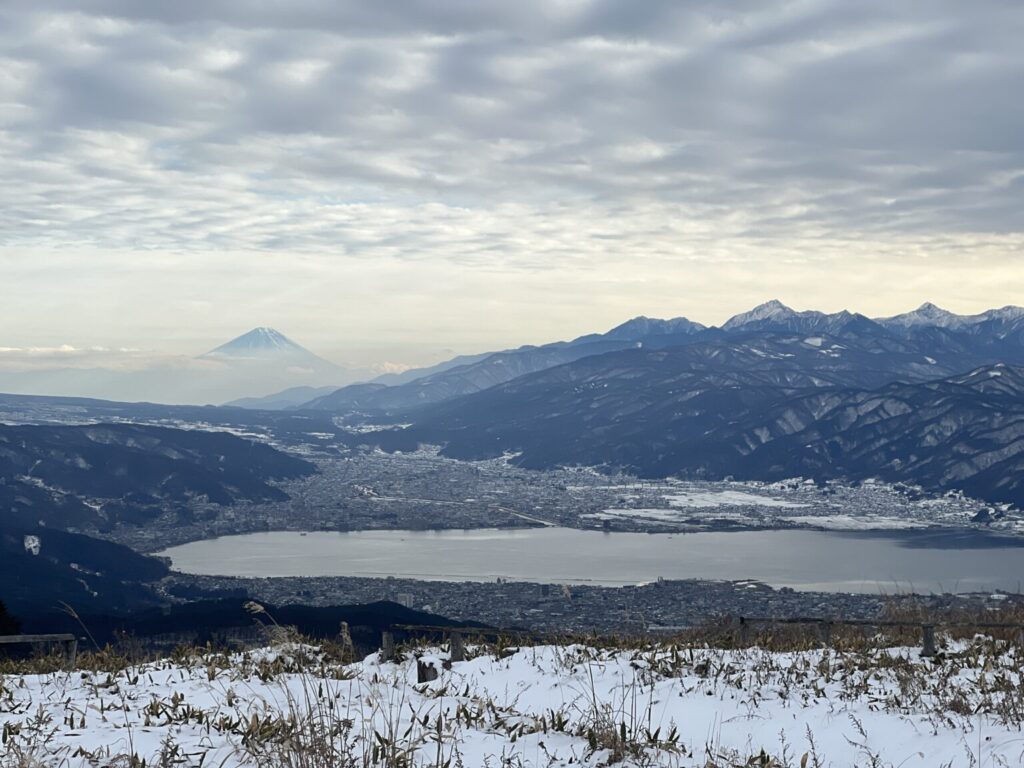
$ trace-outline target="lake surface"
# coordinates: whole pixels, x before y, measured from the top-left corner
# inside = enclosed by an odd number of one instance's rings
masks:
[[[759,580],[774,586],[806,590],[870,592],[919,592],[1020,591],[1024,575],[1024,541],[973,532],[917,531],[854,533],[797,530],[687,533],[677,534],[609,533],[561,528],[432,531],[272,532],[225,537],[190,543],[159,553],[172,559],[175,570],[196,574],[253,577],[282,576],[330,576],[391,577],[455,581],[492,581],[498,578],[545,583],[624,585],[666,579]]]

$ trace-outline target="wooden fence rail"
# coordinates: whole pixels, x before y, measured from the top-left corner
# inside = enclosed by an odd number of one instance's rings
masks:
[[[949,629],[991,629],[1016,630],[1018,643],[1024,647],[1024,624],[1012,623],[949,621],[929,622],[918,622],[906,620],[837,619],[801,617],[776,618],[772,617],[741,617],[736,621],[739,626],[741,643],[747,644],[750,640],[750,629],[759,626],[796,625],[817,625],[823,646],[830,645],[832,628],[845,626],[877,628],[899,628],[918,629],[921,633],[921,656],[926,657],[934,656],[936,652],[934,637],[935,627]]]
[[[897,628],[918,629],[921,634],[921,657],[930,657],[936,655],[935,638],[935,627],[946,629],[994,629],[1016,631],[1017,643],[1024,648],[1024,624],[1014,623],[948,621],[920,622],[905,620],[838,619],[816,617],[741,617],[733,618],[732,625],[738,632],[740,643],[744,645],[750,644],[753,631],[758,627],[784,625],[804,625],[817,626],[822,647],[831,646],[832,630],[837,627]],[[451,647],[451,661],[461,661],[464,657],[464,636],[504,637],[525,639],[538,642],[557,641],[560,637],[555,634],[530,631],[469,627],[460,628],[420,625],[394,625],[382,635],[382,657],[388,661],[397,659],[394,632],[428,632],[448,636]]]
[[[24,635],[18,635],[0,636],[0,645],[30,644],[31,645],[52,647],[57,645],[61,648],[65,664],[69,668],[73,666],[77,658],[78,642],[76,637],[71,634],[28,634]]]

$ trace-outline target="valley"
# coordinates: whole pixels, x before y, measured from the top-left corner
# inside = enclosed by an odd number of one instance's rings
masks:
[[[0,497],[9,507],[0,523],[9,570],[49,584],[44,606],[32,606],[31,589],[7,591],[22,614],[70,601],[95,614],[254,593],[281,604],[388,600],[463,617],[538,626],[570,620],[574,627],[635,628],[630,616],[645,615],[666,626],[695,621],[698,607],[716,617],[750,608],[741,595],[769,596],[763,611],[820,612],[825,604],[861,616],[879,609],[871,593],[975,593],[943,600],[988,600],[992,593],[1014,594],[1024,522],[1020,509],[1021,409],[1024,314],[1010,308],[964,318],[932,308],[878,321],[849,313],[797,312],[771,301],[714,329],[684,320],[637,318],[600,335],[473,356],[327,393],[302,387],[228,406],[175,405],[0,394]],[[208,354],[233,359],[299,359],[307,352],[271,329],[260,328]],[[209,544],[213,566],[197,564],[189,575],[150,555]],[[241,553],[242,566],[232,565],[232,536],[259,545],[264,561]],[[550,598],[564,586],[578,596],[569,612]],[[829,562],[852,564],[868,571],[828,574]],[[120,551],[119,569],[98,564]],[[76,558],[60,536],[78,537]],[[481,535],[498,549],[476,548]]]
[[[962,529],[1024,537],[1024,517],[1007,504],[991,505],[958,493],[931,495],[912,485],[869,482],[856,485],[840,482],[818,484],[798,478],[774,483],[643,479],[632,475],[600,473],[592,469],[527,470],[502,459],[465,461],[444,457],[437,449],[424,449],[409,453],[353,450],[339,456],[306,456],[316,471],[303,477],[275,481],[273,487],[284,496],[280,499],[237,499],[228,506],[194,498],[183,509],[171,508],[148,519],[145,526],[120,524],[103,535],[140,551],[151,552],[195,540],[266,531],[453,530],[495,528],[516,529],[549,526],[612,532],[669,533],[793,529],[848,530]]]
[[[1024,765],[1024,108],[1024,3],[664,2],[436,2],[9,0],[0,3],[0,673],[0,768],[1007,768]]]

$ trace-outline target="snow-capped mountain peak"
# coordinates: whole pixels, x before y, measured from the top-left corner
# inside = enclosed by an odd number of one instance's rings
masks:
[[[649,336],[685,334],[691,334],[702,330],[704,326],[682,317],[666,319],[649,318],[645,316],[637,316],[617,326],[606,333],[604,337],[610,339],[636,339]]]
[[[917,310],[886,318],[880,318],[876,321],[885,326],[901,328],[928,327],[937,327],[954,330],[965,330],[986,322],[1009,324],[1015,324],[1024,319],[1024,308],[1010,305],[997,309],[992,309],[975,315],[960,315],[941,308],[930,302],[925,302]]]
[[[725,331],[740,327],[748,324],[768,320],[776,320],[791,317],[798,314],[779,300],[774,299],[763,303],[744,313],[738,314],[729,319],[722,327]]]
[[[924,326],[929,326],[949,328],[962,325],[967,318],[953,313],[930,302],[925,302],[915,310],[887,318],[880,318],[878,322],[885,325],[905,327]]]
[[[306,353],[311,354],[301,346],[273,328],[265,327],[257,327],[206,353],[211,356],[252,357],[264,357],[282,354],[291,355]]]
[[[914,311],[908,314],[913,317],[928,318],[944,318],[952,316],[954,314],[938,306],[931,302],[925,302]]]
[[[200,357],[209,360],[214,360],[236,366],[240,365],[250,367],[254,366],[302,369],[334,375],[340,370],[338,366],[320,357],[303,347],[280,332],[270,327],[257,327],[208,352]]]
[[[1001,308],[989,310],[978,316],[987,320],[997,320],[1007,322],[1012,322],[1024,319],[1024,307],[1012,305],[1008,305]]]

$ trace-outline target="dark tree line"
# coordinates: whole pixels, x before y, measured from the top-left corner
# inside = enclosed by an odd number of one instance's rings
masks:
[[[20,627],[18,621],[8,613],[7,609],[3,601],[0,601],[0,635],[16,634],[20,631]]]

